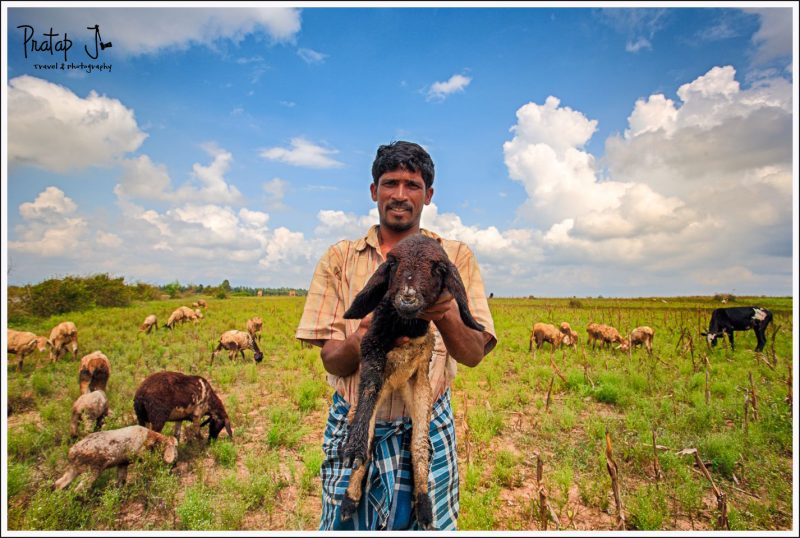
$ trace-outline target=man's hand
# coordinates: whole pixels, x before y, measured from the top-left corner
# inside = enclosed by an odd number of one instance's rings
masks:
[[[421,313],[417,317],[421,319],[434,322],[439,321],[451,310],[458,310],[458,306],[450,292],[448,290],[444,290],[439,297],[436,302]]]

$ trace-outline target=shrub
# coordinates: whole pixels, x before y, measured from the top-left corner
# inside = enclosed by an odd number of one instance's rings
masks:
[[[214,519],[214,512],[210,495],[203,484],[199,484],[188,489],[183,500],[176,510],[182,528],[186,530],[209,530],[213,529]]]

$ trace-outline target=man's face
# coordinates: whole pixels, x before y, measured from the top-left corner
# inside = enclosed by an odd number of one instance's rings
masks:
[[[396,232],[403,232],[419,225],[423,206],[430,203],[433,193],[432,187],[426,189],[424,179],[419,171],[413,172],[403,169],[396,169],[382,174],[378,179],[377,185],[373,182],[370,186],[373,201],[377,202],[381,226]]]

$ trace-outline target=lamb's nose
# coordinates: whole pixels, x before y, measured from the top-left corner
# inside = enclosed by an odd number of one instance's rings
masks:
[[[415,305],[418,301],[416,290],[406,287],[402,292],[399,298],[402,304],[410,306]]]

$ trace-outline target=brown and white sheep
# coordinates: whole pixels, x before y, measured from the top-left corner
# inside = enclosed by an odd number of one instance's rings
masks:
[[[250,333],[236,330],[230,330],[223,333],[220,338],[218,344],[212,353],[211,358],[211,366],[219,351],[224,348],[228,351],[230,361],[234,358],[237,353],[241,353],[242,359],[245,359],[244,350],[249,349],[254,350],[254,359],[256,363],[261,362],[263,358],[263,354],[259,348],[254,337]]]
[[[601,335],[601,329],[602,325],[593,322],[588,324],[586,331],[587,331],[587,345],[591,343],[593,349],[594,349],[596,340],[602,342]]]
[[[197,302],[199,307],[206,308],[208,307],[208,305],[206,301],[202,299],[198,299],[198,301]]]
[[[361,341],[358,394],[343,452],[343,466],[351,469],[350,480],[341,503],[341,520],[347,520],[355,513],[362,496],[362,485],[370,459],[377,409],[390,394],[397,391],[410,411],[412,424],[411,447],[413,475],[413,500],[418,521],[422,529],[429,528],[433,520],[433,508],[428,492],[432,395],[428,373],[434,338],[429,331],[430,322],[416,317],[448,292],[457,303],[462,323],[473,330],[483,331],[484,327],[475,320],[469,311],[467,295],[456,266],[449,259],[443,248],[436,240],[416,233],[402,240],[387,254],[385,262],[379,266],[344,314],[344,319],[362,319],[372,311],[373,315],[369,328]],[[396,348],[395,344],[400,337],[409,337],[410,352],[403,346]]]
[[[53,328],[46,343],[50,346],[50,360],[53,362],[57,361],[71,349],[75,359],[78,359],[78,334],[77,329],[74,323],[69,321],[65,321],[60,323]]]
[[[140,327],[139,331],[145,331],[148,335],[152,329],[158,329],[157,320],[156,315],[152,314],[146,317],[144,321]]]
[[[652,346],[654,334],[654,330],[648,326],[641,326],[634,329],[630,334],[627,339],[623,340],[619,347],[622,351],[626,352],[630,351],[633,347],[644,345],[649,355],[652,354]]]
[[[560,326],[560,332],[563,334],[562,343],[564,345],[573,347],[573,349],[577,349],[578,339],[578,333],[572,329],[568,322],[562,322]]]
[[[553,351],[561,345],[563,337],[563,334],[554,326],[550,324],[536,322],[533,326],[531,332],[529,344],[529,351],[532,351],[534,342],[536,343],[536,350],[541,349],[545,342],[550,342]]]
[[[64,489],[77,477],[86,472],[90,472],[90,479],[82,481],[76,489],[81,490],[94,483],[104,470],[111,467],[117,467],[118,482],[123,485],[127,478],[127,466],[147,449],[157,448],[162,454],[163,460],[169,465],[177,459],[177,438],[165,436],[141,426],[136,425],[113,430],[91,433],[71,447],[68,453],[68,466],[65,473],[54,484],[55,489]]]
[[[182,323],[191,320],[195,321],[199,319],[197,312],[186,306],[180,306],[172,312],[164,326],[169,329],[173,329],[176,323],[180,322]]]
[[[16,355],[18,359],[17,369],[21,371],[25,357],[37,350],[41,352],[45,351],[47,347],[47,339],[30,332],[21,331],[17,331],[13,329],[7,329],[7,353]]]
[[[83,394],[97,390],[105,391],[106,387],[111,371],[110,363],[107,357],[100,351],[96,351],[83,357],[80,362],[79,371],[79,381],[80,393]]]
[[[73,403],[70,426],[70,435],[73,439],[78,436],[78,428],[84,417],[95,420],[94,432],[101,429],[104,421],[108,414],[109,408],[108,399],[106,393],[102,390],[96,390],[83,394]]]
[[[622,344],[625,340],[621,335],[617,329],[611,326],[605,325],[600,325],[599,332],[599,340],[602,342],[603,346],[608,346],[615,343]]]
[[[150,422],[153,431],[160,432],[168,421],[175,422],[175,437],[179,440],[182,421],[191,420],[198,429],[209,423],[209,441],[216,439],[223,428],[233,437],[230,421],[222,402],[206,379],[202,377],[186,375],[178,372],[162,371],[151,375],[144,380],[137,389],[134,396],[134,409],[139,425],[143,426]],[[208,419],[200,424],[200,418],[208,415]]]
[[[263,321],[260,317],[256,316],[255,317],[248,319],[246,325],[247,331],[252,337],[257,339],[260,343],[261,337],[261,332],[263,325]]]

